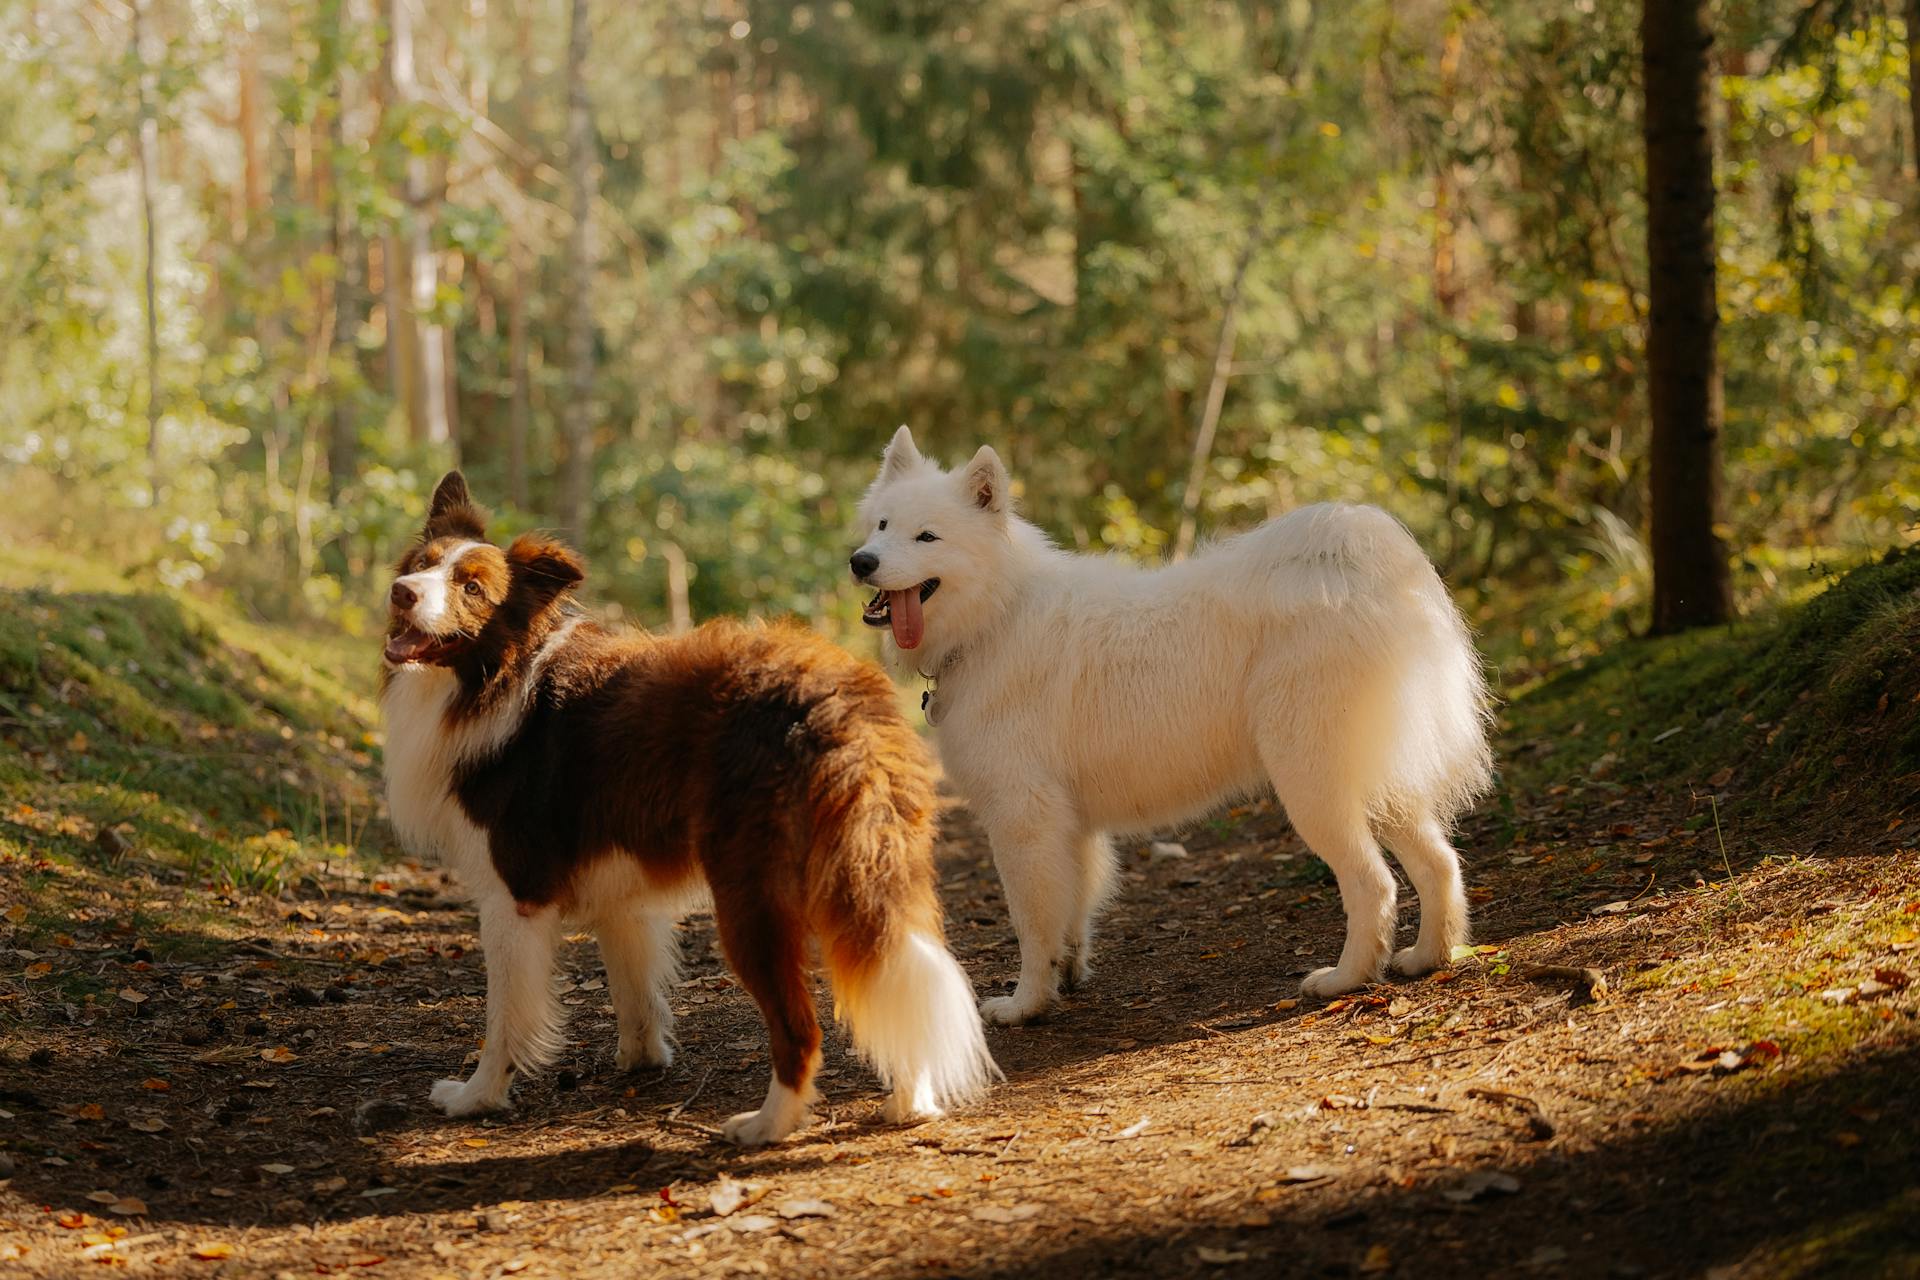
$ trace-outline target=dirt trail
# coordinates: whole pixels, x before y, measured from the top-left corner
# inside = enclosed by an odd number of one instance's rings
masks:
[[[1267,806],[1187,835],[1183,859],[1130,851],[1092,985],[1042,1025],[991,1033],[1009,1082],[976,1110],[913,1129],[877,1127],[878,1085],[832,1036],[821,1120],[780,1148],[738,1153],[712,1140],[711,1125],[758,1102],[767,1069],[763,1029],[717,957],[708,920],[689,922],[676,1063],[666,1073],[615,1074],[611,1010],[590,942],[566,950],[574,1048],[559,1070],[519,1086],[515,1112],[483,1123],[446,1121],[424,1106],[430,1081],[453,1073],[481,1033],[483,978],[470,918],[433,872],[402,868],[380,881],[325,880],[289,901],[236,903],[254,938],[155,963],[124,928],[136,899],[163,921],[175,886],[135,881],[59,940],[0,927],[0,948],[56,959],[43,978],[9,954],[0,993],[18,1030],[0,1048],[0,1274],[71,1278],[103,1265],[151,1276],[674,1276],[1491,1275],[1920,1275],[1920,1119],[1910,1086],[1920,1066],[1919,868],[1892,838],[1819,848],[1785,839],[1722,859],[1712,833],[1656,798],[1613,789],[1567,795],[1463,833],[1482,949],[1444,974],[1325,1005],[1296,1000],[1298,976],[1338,950],[1341,915],[1330,881]],[[942,841],[943,884],[955,948],[983,991],[1004,989],[1018,958],[982,839],[956,809]],[[1521,977],[1534,964],[1602,968],[1611,991],[1595,1002],[1574,982]],[[85,972],[106,987],[92,1003],[61,996],[60,972]],[[0,884],[18,894],[26,868],[11,865]]]

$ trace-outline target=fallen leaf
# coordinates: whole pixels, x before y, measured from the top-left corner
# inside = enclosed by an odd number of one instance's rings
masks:
[[[1512,1175],[1497,1171],[1475,1170],[1468,1173],[1457,1186],[1442,1192],[1444,1198],[1459,1203],[1468,1203],[1489,1195],[1508,1195],[1517,1194],[1521,1187],[1519,1180]]]
[[[43,961],[28,965],[24,972],[24,976],[29,979],[36,979],[45,977],[52,972],[52,963]]]
[[[1359,1271],[1364,1274],[1375,1274],[1388,1271],[1392,1264],[1390,1249],[1383,1243],[1374,1243],[1367,1251],[1359,1266]]]
[[[97,1190],[86,1194],[85,1198],[92,1202],[102,1204],[112,1204],[121,1198],[115,1192],[103,1190]]]
[[[1328,1167],[1316,1165],[1302,1165],[1288,1168],[1276,1181],[1285,1184],[1296,1184],[1317,1183],[1331,1180],[1337,1176],[1336,1170]]]
[[[1142,1135],[1150,1125],[1150,1117],[1143,1116],[1133,1124],[1113,1135],[1115,1139],[1131,1139]]]
[[[118,999],[137,1006],[145,1002],[150,998],[147,994],[130,987],[124,987],[117,992]]]
[[[471,1148],[483,1148],[490,1145],[490,1140],[483,1138],[468,1138],[462,1140],[462,1145]]]
[[[1040,1206],[1032,1204],[1020,1204],[1011,1206],[989,1205],[975,1208],[970,1215],[974,1220],[1004,1225],[1032,1218],[1040,1213]]]
[[[150,1078],[143,1081],[141,1087],[146,1090],[153,1091],[170,1091],[170,1083],[164,1079]]]
[[[345,1189],[349,1181],[344,1177],[338,1175],[315,1182],[312,1187],[313,1193],[320,1195],[327,1195],[334,1194]]]
[[[258,1166],[265,1172],[277,1175],[283,1175],[294,1172],[294,1166],[283,1163],[269,1163]]]
[[[136,1197],[129,1196],[116,1199],[114,1203],[108,1205],[108,1212],[122,1216],[145,1216],[149,1211],[145,1202]]]
[[[167,1131],[169,1127],[165,1121],[157,1117],[140,1117],[131,1119],[127,1122],[129,1128],[139,1132],[151,1134]]]
[[[1246,1261],[1251,1257],[1247,1251],[1215,1248],[1208,1246],[1199,1246],[1196,1251],[1196,1255],[1203,1264],[1215,1266],[1224,1266]]]
[[[757,1186],[739,1182],[723,1174],[710,1194],[709,1209],[718,1216],[726,1218],[744,1205],[754,1202]],[[898,1203],[906,1203],[902,1197]]]
[[[278,1064],[290,1063],[297,1060],[298,1056],[285,1046],[260,1051],[258,1056],[263,1061]]]
[[[779,1220],[769,1216],[756,1214],[729,1219],[727,1225],[733,1231],[744,1234],[755,1233],[779,1226]]]
[[[231,1244],[223,1242],[204,1242],[195,1245],[191,1251],[194,1258],[202,1260],[218,1260],[232,1257],[235,1253],[235,1247]]]
[[[91,1215],[81,1211],[69,1211],[56,1216],[55,1223],[62,1228],[68,1230],[78,1230],[94,1225],[98,1220]]]

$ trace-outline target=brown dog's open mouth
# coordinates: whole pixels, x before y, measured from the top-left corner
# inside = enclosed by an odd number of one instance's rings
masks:
[[[916,587],[899,590],[880,590],[865,606],[862,620],[868,627],[890,627],[897,645],[903,649],[913,649],[919,645],[924,631],[924,622],[921,606],[940,586],[939,578],[924,580]]]
[[[438,661],[457,649],[458,637],[437,637],[410,626],[404,626],[388,635],[383,653],[386,661],[395,665],[430,663]]]

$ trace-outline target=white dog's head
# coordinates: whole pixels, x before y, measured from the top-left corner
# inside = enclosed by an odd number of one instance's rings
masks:
[[[996,566],[1008,549],[1008,477],[996,452],[984,445],[959,472],[947,472],[918,452],[908,427],[900,426],[886,450],[880,471],[859,507],[866,538],[849,562],[856,581],[878,589],[862,615],[868,627],[888,628],[901,651],[918,650],[932,633],[931,649],[942,653],[959,638],[956,620],[978,616],[981,605],[1005,585],[996,581]]]

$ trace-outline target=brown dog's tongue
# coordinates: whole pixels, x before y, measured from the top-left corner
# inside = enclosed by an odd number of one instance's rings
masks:
[[[892,632],[897,645],[904,650],[910,650],[918,646],[923,636],[923,617],[918,586],[905,590],[888,592]]]

